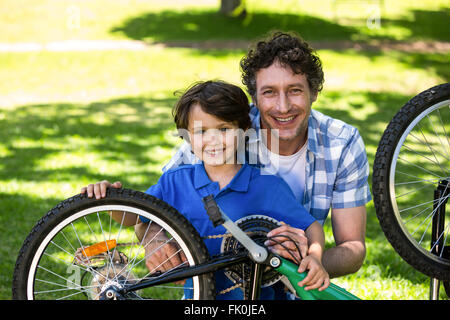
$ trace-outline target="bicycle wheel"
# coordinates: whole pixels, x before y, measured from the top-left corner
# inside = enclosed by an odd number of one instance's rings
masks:
[[[169,245],[177,249],[175,253],[184,255],[183,265],[195,265],[206,261],[209,257],[206,247],[197,232],[187,219],[163,201],[143,193],[127,189],[111,189],[107,190],[106,198],[99,200],[91,199],[84,195],[77,195],[60,203],[43,217],[32,230],[21,248],[14,271],[12,291],[14,299],[99,299],[104,291],[112,285],[119,287],[136,282],[155,273],[146,267],[146,257],[152,254],[157,254],[165,246]],[[143,289],[128,295],[127,299],[182,299],[187,292],[195,299],[214,299],[215,287],[212,273],[188,279],[184,284],[176,283]],[[129,217],[138,218],[132,214],[145,217],[150,220],[148,230],[153,230],[147,238],[152,240],[145,246],[136,236],[133,227],[126,227],[124,223]],[[111,218],[111,212],[124,212],[120,224]],[[188,288],[187,283],[193,284]]]
[[[390,122],[382,137],[376,153],[373,170],[373,189],[376,212],[381,226],[388,240],[400,256],[413,267],[428,276],[446,281],[450,280],[450,262],[449,247],[450,214],[446,205],[450,189],[449,173],[450,169],[450,84],[446,83],[429,89],[419,94],[406,103]]]

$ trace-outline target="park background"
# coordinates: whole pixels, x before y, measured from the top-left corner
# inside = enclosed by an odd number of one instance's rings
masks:
[[[250,42],[263,36],[273,29],[297,32],[315,48],[322,60],[325,73],[324,88],[313,108],[357,126],[363,136],[371,167],[382,132],[391,118],[405,102],[418,93],[434,85],[450,81],[450,1],[431,0],[413,1],[387,0],[248,0],[244,2],[246,14],[238,9],[232,17],[220,13],[220,0],[32,0],[1,0],[0,7],[0,299],[11,299],[11,283],[15,260],[22,242],[37,220],[60,201],[79,192],[81,187],[100,180],[121,181],[128,188],[144,190],[158,180],[162,167],[170,158],[180,141],[174,136],[171,109],[177,99],[173,91],[184,89],[194,81],[219,78],[242,86],[239,63]],[[372,202],[368,204],[367,257],[359,273],[332,280],[363,299],[429,299],[429,279],[406,264],[391,248],[380,228]],[[325,226],[328,246],[333,243],[329,221]]]

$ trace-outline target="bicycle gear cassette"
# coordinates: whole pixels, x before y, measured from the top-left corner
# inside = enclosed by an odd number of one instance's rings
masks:
[[[266,236],[268,232],[282,225],[276,220],[270,217],[262,215],[252,215],[241,218],[234,223],[242,230],[247,233],[250,238],[258,244],[264,246],[264,242],[267,240]],[[230,267],[225,270],[225,273],[228,278],[236,284],[241,283],[248,283],[250,279],[251,266],[246,263]],[[269,286],[275,283],[281,279],[282,275],[277,272],[270,266],[266,266],[264,270],[261,285],[263,287]],[[231,251],[234,252],[238,252],[246,249],[233,237],[224,237],[222,241],[221,248],[222,253]]]

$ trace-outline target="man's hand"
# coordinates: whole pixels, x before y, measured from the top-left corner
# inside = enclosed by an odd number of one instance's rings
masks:
[[[81,194],[83,194],[87,192],[87,196],[91,199],[94,195],[96,199],[100,199],[106,197],[106,189],[110,187],[115,188],[121,188],[123,184],[119,181],[112,183],[106,180],[103,181],[94,184],[90,184],[86,187],[81,188]]]
[[[267,235],[268,238],[273,237],[273,240],[268,239],[265,243],[266,246],[268,246],[269,250],[287,259],[299,261],[307,255],[308,249],[308,240],[303,230],[292,227],[284,223],[282,226],[270,231]],[[297,246],[291,241],[294,240]],[[300,253],[298,252],[297,247],[300,249]],[[276,242],[280,243],[284,246],[282,246]],[[295,259],[292,259],[294,255]]]

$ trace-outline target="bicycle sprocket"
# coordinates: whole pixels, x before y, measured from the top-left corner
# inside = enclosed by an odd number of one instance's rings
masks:
[[[263,246],[265,241],[267,240],[266,236],[268,232],[280,226],[281,226],[280,222],[270,217],[262,215],[250,215],[252,216],[247,216],[240,219],[235,222],[239,228],[248,234],[250,238],[258,244]],[[236,284],[241,283],[245,284],[250,282],[250,278],[251,266],[246,263],[230,267],[226,269],[225,273],[228,278]],[[270,266],[266,266],[263,274],[261,286],[264,287],[272,285],[281,279],[282,276]],[[221,246],[221,253],[231,251],[236,253],[246,249],[233,237],[224,237]]]

